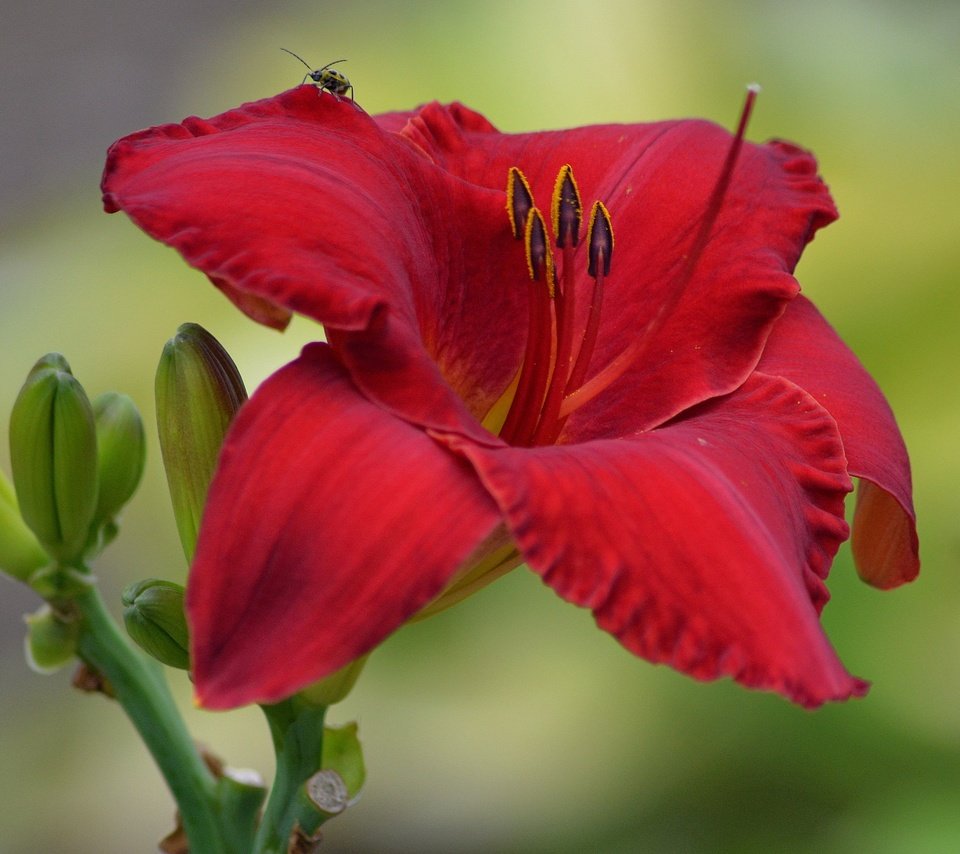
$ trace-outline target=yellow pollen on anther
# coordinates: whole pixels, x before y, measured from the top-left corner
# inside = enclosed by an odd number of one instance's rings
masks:
[[[574,220],[572,231],[572,246],[578,242],[580,225],[582,218],[582,205],[580,192],[570,164],[565,164],[559,171],[555,183],[551,201],[551,220],[554,234],[560,246],[563,240],[564,214],[569,214]]]
[[[611,249],[615,248],[615,239],[613,230],[611,217],[608,210],[602,202],[596,201],[592,208],[588,228],[588,234],[592,234],[598,214],[602,216],[606,222],[606,228],[610,236]]]
[[[554,267],[553,256],[546,238],[546,231],[545,222],[542,215],[538,209],[534,207],[528,212],[524,233],[524,243],[528,270],[531,280],[537,281],[545,277],[551,299],[555,296]]]
[[[527,179],[518,167],[511,167],[508,171],[508,178],[506,192],[506,207],[514,239],[520,239],[523,235],[523,230],[528,213],[533,206],[533,196]]]

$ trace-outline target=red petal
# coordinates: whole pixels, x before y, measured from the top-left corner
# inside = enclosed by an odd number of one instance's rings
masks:
[[[731,397],[702,406],[683,420],[628,439],[525,450],[476,448],[453,438],[450,443],[471,459],[504,512],[508,525],[530,565],[565,599],[593,610],[599,624],[633,652],[705,680],[728,674],[747,686],[776,690],[806,707],[865,693],[866,684],[845,672],[819,626],[816,613],[828,596],[822,582],[837,547],[848,531],[843,519],[843,499],[850,486],[834,421],[815,401],[790,382],[757,374]]]
[[[779,140],[765,145],[745,144],[710,240],[675,308],[653,332],[644,355],[622,379],[569,420],[565,441],[616,436],[657,425],[694,404],[737,388],[756,365],[771,327],[799,288],[791,273],[814,232],[836,218],[836,211],[825,184],[818,178],[816,160],[804,150]],[[571,164],[586,203],[598,197],[610,211],[617,240],[611,276],[607,279],[599,338],[591,374],[610,362],[638,337],[682,283],[680,275],[733,137],[710,122],[690,120],[637,125],[603,125],[553,132],[509,135],[497,133],[480,117],[461,106],[428,105],[403,131],[444,167],[470,181],[497,186],[511,166],[519,166],[529,180],[536,200],[549,200],[556,176],[563,164]],[[582,241],[578,256],[581,287],[586,287],[586,244]]]
[[[315,87],[305,86],[274,98],[245,106],[209,120],[193,119],[136,133],[111,146],[103,180],[104,204],[109,211],[122,209],[146,232],[177,249],[189,263],[203,270],[242,309],[259,321],[281,327],[290,311],[306,314],[336,331],[359,333],[364,340],[344,355],[349,362],[358,349],[376,352],[377,370],[361,373],[365,390],[412,420],[449,430],[462,423],[463,403],[476,416],[483,415],[513,377],[523,345],[523,259],[489,251],[499,237],[505,249],[517,249],[509,237],[502,191],[470,185],[438,168],[406,139],[386,131],[348,103],[318,97]],[[420,397],[405,394],[412,381],[445,390],[446,405],[419,412]]]
[[[334,671],[375,646],[432,599],[500,520],[497,510],[469,467],[422,432],[370,403],[355,388],[327,345],[310,345],[299,358],[266,381],[246,405],[229,433],[210,493],[188,589],[188,610],[192,633],[194,675],[199,702],[210,708],[227,708],[253,702],[274,702]]]
[[[836,419],[852,475],[865,479],[858,491],[851,546],[861,578],[880,588],[891,588],[915,578],[919,570],[918,541],[912,497],[910,466],[906,449],[892,411],[879,387],[810,301],[801,296],[789,306],[770,338],[759,367],[766,372],[784,376],[807,390]]]
[[[235,291],[254,295],[280,306],[351,329],[366,326],[378,303],[374,294],[360,292],[345,282],[345,252],[330,251],[345,243],[358,213],[338,210],[343,200],[328,193],[329,185],[342,182],[343,161],[353,159],[358,183],[364,180],[359,153],[381,134],[371,120],[357,111],[310,93],[306,86],[272,100],[247,105],[209,120],[188,117],[183,123],[150,128],[116,142],[109,150],[102,186],[107,211],[124,210],[145,232],[177,249],[188,262]],[[322,136],[312,138],[303,132],[304,122],[294,118],[299,111],[327,129]],[[360,260],[354,275],[374,277],[381,253]],[[381,206],[371,205],[362,214],[375,222],[386,214]],[[338,150],[333,140],[348,130],[354,143]],[[389,235],[379,222],[377,238],[389,241]],[[323,289],[312,284],[320,277],[329,279]]]

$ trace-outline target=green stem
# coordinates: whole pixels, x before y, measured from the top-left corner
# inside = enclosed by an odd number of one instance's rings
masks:
[[[92,588],[73,599],[82,617],[79,655],[84,661],[107,678],[118,700],[156,761],[177,803],[191,850],[203,854],[229,854],[229,849],[221,832],[216,781],[198,753],[170,693],[160,666],[134,648],[119,630],[96,589]]]
[[[262,707],[267,718],[276,755],[276,774],[254,847],[255,854],[285,854],[299,814],[298,793],[301,786],[321,768],[326,707],[310,705],[294,697],[277,704]]]

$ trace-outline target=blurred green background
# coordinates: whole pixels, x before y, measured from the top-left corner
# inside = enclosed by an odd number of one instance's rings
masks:
[[[20,383],[34,360],[49,349],[64,352],[91,395],[113,388],[131,393],[152,425],[152,379],[161,346],[183,320],[200,321],[227,345],[252,388],[317,333],[301,319],[283,337],[244,320],[202,277],[120,217],[101,213],[98,186],[104,151],[111,140],[146,125],[215,113],[298,84],[303,68],[278,48],[293,49],[318,66],[343,56],[358,99],[369,112],[409,108],[430,99],[462,100],[508,131],[698,115],[733,125],[747,81],[764,84],[749,137],[785,136],[815,150],[842,212],[841,221],[816,238],[797,271],[804,287],[866,363],[890,398],[912,454],[924,567],[917,584],[882,594],[857,582],[845,548],[836,562],[824,624],[849,669],[875,682],[868,698],[810,713],[728,683],[701,684],[633,658],[523,568],[439,618],[402,630],[373,656],[353,696],[331,714],[334,722],[359,718],[369,771],[368,788],[358,805],[326,827],[326,850],[333,852],[954,852],[960,849],[960,550],[956,490],[960,475],[960,291],[957,280],[960,257],[960,3],[946,2],[502,2],[218,2],[93,0],[0,5],[0,423],[5,424]],[[21,615],[39,604],[28,591],[0,579],[0,852],[148,852],[172,824],[173,804],[124,717],[106,701],[69,690],[69,673],[37,677],[23,664]],[[185,570],[166,496],[156,437],[151,430],[146,481],[126,514],[120,539],[96,567],[111,603],[129,580],[154,575],[183,579]],[[188,685],[173,679],[195,735],[232,765],[272,772],[268,736],[256,711],[206,714],[190,708]]]

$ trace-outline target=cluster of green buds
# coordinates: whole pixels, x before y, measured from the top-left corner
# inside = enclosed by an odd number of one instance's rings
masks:
[[[129,397],[111,391],[91,401],[62,355],[46,354],[31,368],[9,418],[13,484],[0,473],[0,570],[30,585],[48,603],[28,618],[27,655],[33,669],[47,673],[68,662],[76,651],[77,627],[71,600],[93,582],[86,563],[116,537],[118,514],[133,495],[143,474],[146,438],[141,417]],[[158,430],[176,522],[188,562],[192,559],[205,500],[226,431],[247,396],[237,368],[215,337],[196,324],[183,324],[164,348],[156,375]],[[173,667],[189,668],[183,587],[171,582],[151,579],[129,586],[122,596],[128,633],[148,654]]]
[[[0,570],[31,585],[48,603],[28,618],[27,657],[33,669],[47,673],[67,663],[76,652],[77,626],[70,598],[86,590],[93,581],[86,563],[116,537],[118,515],[137,488],[144,468],[145,442],[142,418],[129,397],[110,391],[90,401],[61,354],[47,354],[33,366],[19,394],[9,421],[13,486],[0,474]],[[247,396],[238,368],[221,344],[199,324],[183,324],[163,348],[155,379],[158,433],[176,524],[188,564],[192,560],[206,498],[226,432]],[[184,612],[184,587],[171,581],[148,579],[130,585],[123,591],[124,620],[129,636],[150,656],[171,667],[189,669],[189,634]],[[301,692],[299,702],[318,709],[340,701],[349,693],[365,664],[366,656]]]
[[[13,484],[0,474],[0,569],[29,585],[48,602],[26,620],[28,627],[26,647],[28,663],[39,672],[53,672],[75,655],[79,632],[76,613],[70,606],[71,598],[87,589],[92,581],[85,563],[116,535],[118,514],[137,488],[144,466],[145,440],[142,419],[130,398],[110,392],[91,402],[62,355],[52,353],[41,358],[30,371],[13,407],[9,431]]]

